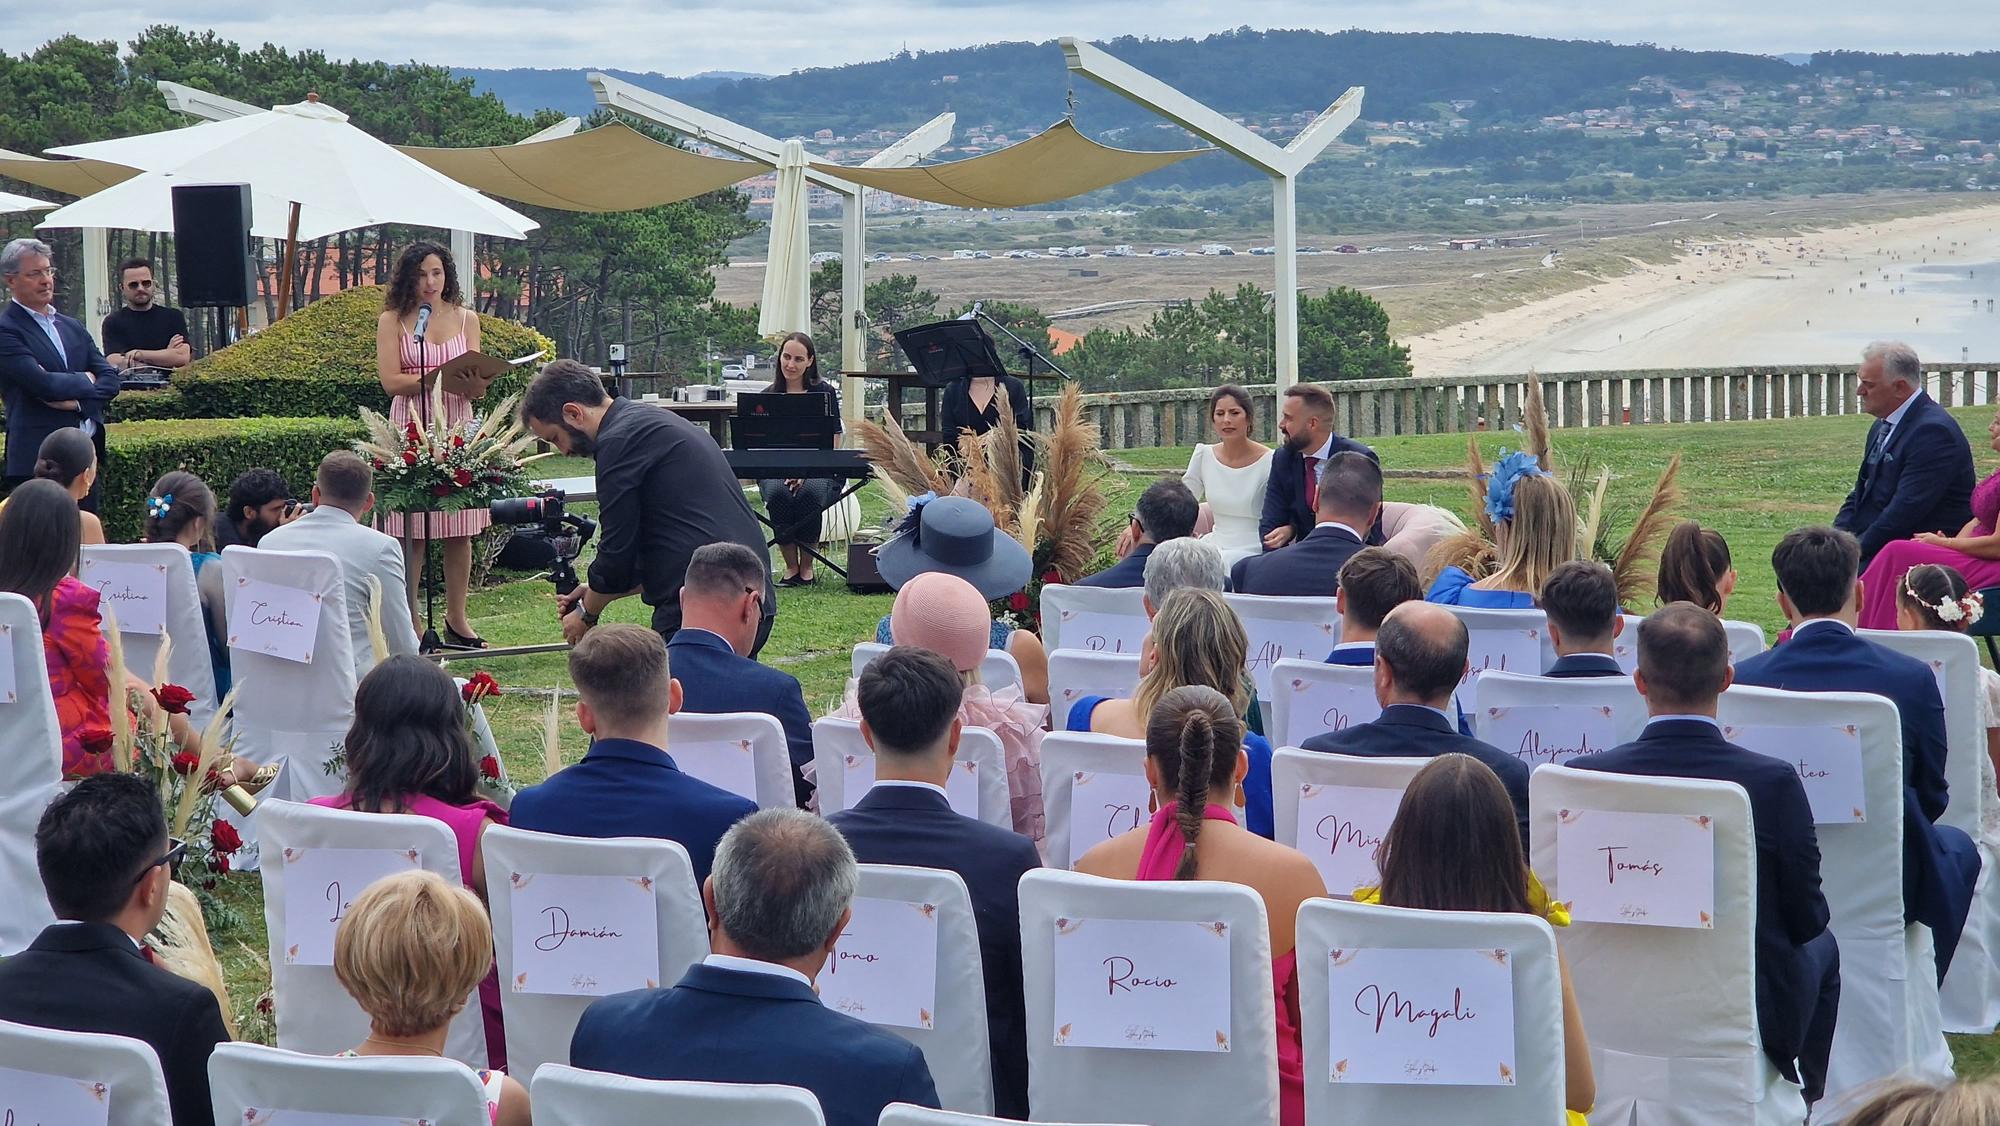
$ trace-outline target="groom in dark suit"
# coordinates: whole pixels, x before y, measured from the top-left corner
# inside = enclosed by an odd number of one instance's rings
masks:
[[[1378,518],[1382,503],[1382,477],[1379,465],[1369,457],[1356,452],[1341,452],[1330,458],[1320,474],[1317,490],[1316,524],[1305,537],[1282,548],[1239,560],[1231,571],[1231,590],[1243,594],[1300,596],[1335,596],[1342,566],[1364,547],[1365,539]]]
[[[82,323],[54,310],[55,275],[48,244],[26,238],[13,240],[0,250],[0,277],[11,297],[0,313],[0,398],[6,413],[5,491],[32,477],[41,442],[54,430],[81,427],[93,440],[101,467],[105,458],[104,405],[120,391],[122,378],[101,352]],[[81,507],[95,512],[97,488],[94,484]]]
[[[1332,395],[1317,385],[1301,383],[1288,388],[1283,395],[1279,427],[1283,440],[1273,455],[1259,529],[1266,550],[1273,550],[1308,536],[1317,521],[1316,492],[1321,473],[1336,453],[1355,452],[1377,461],[1377,456],[1369,447],[1334,433],[1335,409]],[[1378,527],[1364,537],[1371,543],[1382,543]]]
[[[1863,568],[1886,543],[1926,531],[1955,535],[1971,520],[1970,497],[1976,481],[1969,443],[1952,415],[1922,390],[1923,368],[1914,350],[1907,344],[1888,342],[1869,345],[1857,377],[1857,395],[1863,410],[1878,420],[1869,429],[1864,460],[1852,489],[1834,521],[1835,527],[1853,534],[1859,540]]]

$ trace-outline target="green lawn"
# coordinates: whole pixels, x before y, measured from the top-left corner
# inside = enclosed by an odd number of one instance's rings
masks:
[[[1741,579],[1728,616],[1761,623],[1769,633],[1782,627],[1768,560],[1778,538],[1799,525],[1830,520],[1852,481],[1867,425],[1863,417],[1555,431],[1553,442],[1559,469],[1585,457],[1612,470],[1607,520],[1623,534],[1674,453],[1682,454],[1683,511],[1722,533],[1731,545]],[[822,712],[841,696],[852,644],[872,638],[875,622],[891,608],[889,595],[853,596],[826,571],[816,587],[781,592],[777,621],[763,658],[800,678],[810,707]],[[490,670],[509,691],[486,705],[510,774],[522,784],[542,777],[542,730],[550,692],[568,686],[560,654],[452,662],[454,671]],[[552,589],[545,581],[515,576],[474,593],[471,610],[476,626],[497,646],[559,641]],[[269,981],[261,956],[264,938],[255,879],[236,877],[225,880],[227,897],[247,916],[242,924],[215,937],[247,1036],[269,1027],[246,1018]],[[1118,521],[1154,472],[1179,471],[1190,456],[1186,448],[1116,451],[1126,470],[1106,470],[1109,521]],[[1375,446],[1389,471],[1452,469],[1464,465],[1466,437],[1454,435],[1378,439]],[[1389,499],[1438,503],[1469,517],[1466,489],[1456,480],[1391,477]],[[2000,1037],[1952,1037],[1962,1074],[2000,1073]],[[580,758],[586,744],[567,702],[563,703],[563,760]],[[1955,412],[1980,450],[1990,410],[1971,407]],[[553,458],[537,466],[548,477],[587,474],[588,462]],[[646,622],[646,607],[633,598],[614,605],[606,620]],[[864,492],[864,513],[872,523],[889,515],[887,502],[873,485]],[[1519,439],[1510,434],[1486,434],[1479,437],[1488,461]],[[1993,459],[1981,456],[1982,473]]]

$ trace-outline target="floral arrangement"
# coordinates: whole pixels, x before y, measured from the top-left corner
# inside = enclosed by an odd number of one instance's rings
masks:
[[[514,414],[515,397],[508,397],[490,411],[454,426],[447,421],[441,391],[434,390],[428,429],[413,418],[399,430],[388,418],[364,406],[359,412],[368,434],[352,447],[374,467],[376,496],[385,509],[398,512],[431,511],[445,512],[484,507],[494,500],[523,494],[532,482],[524,466],[544,455],[529,455],[535,438],[524,430]]]

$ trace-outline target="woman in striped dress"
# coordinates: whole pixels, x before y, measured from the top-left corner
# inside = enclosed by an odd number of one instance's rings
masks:
[[[480,346],[479,315],[465,307],[450,252],[440,245],[418,241],[405,249],[398,260],[377,326],[377,373],[384,390],[392,396],[390,419],[399,430],[412,420],[429,429],[431,404],[424,401],[422,374]],[[487,643],[473,632],[466,610],[472,563],[472,538],[487,528],[491,519],[485,507],[429,514],[415,521],[414,548],[405,554],[413,616],[421,615],[416,603],[423,568],[421,553],[431,535],[442,539],[446,596],[445,641],[454,645],[484,648]],[[462,395],[441,394],[445,422],[456,428],[472,422],[473,402]],[[380,530],[400,540],[405,533],[405,516],[386,512],[380,515]],[[423,344],[412,335],[421,308],[432,309]]]

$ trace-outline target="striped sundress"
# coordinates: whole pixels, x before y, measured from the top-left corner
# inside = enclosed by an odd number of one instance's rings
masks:
[[[462,330],[456,335],[441,343],[426,342],[420,345],[409,333],[402,334],[399,351],[401,370],[405,375],[427,370],[433,372],[441,365],[468,351]],[[419,539],[428,531],[430,538],[451,538],[477,535],[488,527],[491,518],[486,507],[476,507],[459,511],[431,513],[417,525]],[[465,397],[447,392],[442,395],[446,421],[454,427],[469,422],[474,416],[473,402]],[[397,395],[393,398],[390,419],[399,431],[412,419],[422,420],[416,396]],[[380,514],[380,530],[398,538],[405,533],[402,513],[385,513]]]

